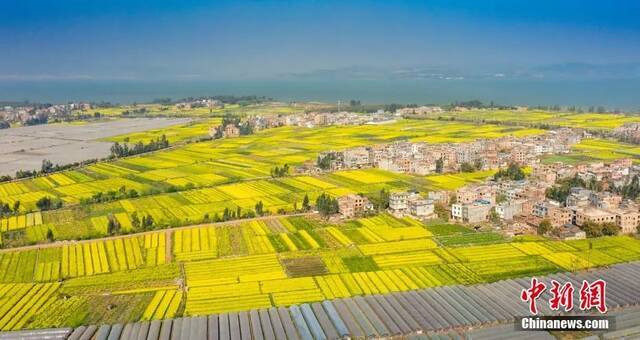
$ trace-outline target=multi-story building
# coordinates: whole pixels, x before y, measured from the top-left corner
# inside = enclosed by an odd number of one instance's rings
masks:
[[[360,168],[369,167],[373,164],[370,159],[370,152],[364,146],[359,148],[355,148],[344,151],[343,156],[343,163],[346,168]]]
[[[419,194],[414,192],[399,192],[390,194],[389,207],[390,212],[395,216],[411,216],[419,218],[425,218],[432,217],[434,213],[434,202],[430,199],[426,199]]]
[[[451,206],[451,210],[452,218],[455,220],[467,223],[478,223],[483,222],[488,220],[488,217],[491,210],[491,206],[489,202],[485,201],[476,201],[470,204],[455,203]]]
[[[356,194],[352,194],[337,198],[338,202],[339,212],[343,217],[348,218],[362,215],[367,211],[372,209],[372,206],[367,198]]]
[[[583,225],[587,222],[592,222],[600,224],[605,223],[616,223],[616,214],[606,210],[595,208],[589,208],[576,209],[576,215],[575,224],[579,226]]]
[[[224,133],[224,137],[228,138],[232,138],[239,137],[240,135],[240,129],[234,124],[228,124],[225,126]]]

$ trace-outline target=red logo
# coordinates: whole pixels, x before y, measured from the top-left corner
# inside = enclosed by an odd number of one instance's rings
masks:
[[[580,291],[580,304],[579,306],[581,310],[589,310],[595,307],[599,312],[604,314],[607,310],[606,301],[606,282],[600,279],[589,284],[587,281],[583,281]],[[572,282],[567,282],[563,284],[555,280],[551,280],[551,284],[549,306],[551,310],[558,311],[561,307],[567,312],[572,310],[574,306],[574,288]],[[540,281],[536,278],[531,278],[531,287],[528,289],[523,289],[521,293],[521,301],[529,303],[529,307],[530,313],[534,315],[538,314],[537,301],[547,288],[546,284]]]
[[[605,293],[606,289],[606,282],[600,279],[590,284],[586,281],[583,281],[580,291],[580,310],[588,310],[594,307],[596,307],[600,313],[606,313],[607,309],[606,302],[606,297]]]
[[[538,282],[537,278],[531,278],[531,288],[524,290],[523,288],[521,295],[521,300],[525,302],[529,302],[529,307],[531,314],[537,314],[538,312],[536,304],[536,301],[539,297],[546,289],[546,285],[542,282]]]
[[[573,286],[571,282],[567,282],[563,285],[556,281],[552,279],[552,287],[550,291],[552,295],[552,297],[549,302],[550,308],[552,310],[559,310],[560,306],[564,306],[564,311],[570,311],[573,307],[574,290]]]

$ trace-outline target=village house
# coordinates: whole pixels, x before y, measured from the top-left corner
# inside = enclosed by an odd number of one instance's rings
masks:
[[[576,217],[575,224],[579,226],[583,225],[587,222],[592,222],[600,224],[605,223],[616,223],[616,215],[613,213],[605,210],[592,207],[588,207],[590,208],[584,209],[584,208],[576,210]]]
[[[460,171],[464,165],[470,165],[479,170],[485,170],[505,167],[512,163],[516,163],[520,165],[534,165],[538,162],[536,155],[568,150],[571,144],[566,144],[575,139],[567,137],[558,137],[573,134],[570,129],[559,134],[550,132],[544,135],[517,138],[510,136],[494,139],[481,139],[466,143],[450,143],[438,144],[399,142],[383,145],[374,145],[366,147],[358,147],[336,152],[336,159],[342,159],[344,169],[354,169],[366,167],[376,167],[388,171],[421,175],[426,175],[438,172],[443,173]],[[301,116],[292,117],[288,115],[285,119],[286,125],[300,123]],[[555,144],[563,145],[556,149]],[[337,125],[339,120],[332,123]]]
[[[621,208],[613,210],[615,217],[615,224],[621,228],[620,232],[624,234],[633,234],[637,233],[640,222],[640,213],[637,208],[626,208],[628,209]]]
[[[478,200],[472,203],[468,204],[455,203],[451,207],[451,215],[454,220],[459,221],[466,223],[479,223],[487,221],[491,210],[491,206],[489,201]]]
[[[398,192],[396,193],[391,193],[389,200],[389,210],[391,214],[397,217],[408,216],[419,218],[429,218],[434,216],[434,201],[430,199],[426,199],[419,194],[414,192]]]
[[[508,200],[500,203],[495,206],[495,211],[499,218],[503,220],[510,221],[514,219],[514,217],[521,215],[522,211],[522,207],[525,200]]]
[[[365,212],[369,211],[374,208],[367,198],[360,195],[351,194],[344,196],[340,197],[336,200],[338,201],[339,213],[345,218],[349,218],[363,215]]]
[[[562,240],[575,240],[586,239],[586,232],[585,232],[576,226],[574,225],[565,225],[567,226],[563,226],[558,229],[558,238]]]
[[[365,147],[358,147],[360,148],[355,148],[344,151],[343,156],[343,164],[345,168],[353,169],[354,168],[363,168],[371,166],[370,153]]]
[[[234,124],[227,124],[224,129],[224,133],[223,133],[225,138],[232,138],[239,137],[240,135],[240,129]]]
[[[448,191],[432,191],[428,192],[427,197],[435,202],[440,203],[446,205],[448,205],[451,197],[451,193]]]

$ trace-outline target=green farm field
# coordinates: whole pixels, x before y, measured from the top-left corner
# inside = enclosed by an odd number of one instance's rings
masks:
[[[62,244],[40,249],[0,251],[0,300],[0,330],[69,326],[92,323],[110,323],[216,313],[310,302],[343,297],[393,292],[455,284],[471,284],[531,275],[540,275],[561,271],[573,271],[640,259],[640,240],[625,236],[576,241],[551,241],[537,236],[507,240],[494,233],[476,232],[459,225],[443,224],[425,225],[409,218],[399,219],[385,214],[334,225],[312,217],[280,217],[218,225],[191,227],[113,238]]]
[[[211,126],[219,125],[223,119],[220,118],[208,118],[204,119],[199,119],[183,125],[151,130],[116,136],[106,139],[106,141],[123,143],[127,140],[131,143],[135,143],[139,141],[146,143],[153,139],[158,139],[163,135],[173,144],[179,143],[191,140],[196,140],[203,137],[207,137]]]
[[[141,156],[94,164],[83,168],[22,181],[0,184],[0,201],[12,204],[18,200],[25,215],[17,217],[5,231],[25,231],[15,236],[27,243],[43,241],[49,228],[58,240],[105,236],[108,218],[116,218],[126,229],[130,224],[130,214],[135,210],[139,216],[147,214],[163,225],[180,225],[200,222],[205,214],[221,213],[225,209],[251,209],[261,200],[268,211],[292,210],[295,204],[300,204],[307,193],[312,200],[324,191],[335,196],[362,191],[373,192],[384,188],[401,190],[411,188],[422,190],[446,186],[447,179],[428,179],[373,170],[329,174],[318,177],[295,177],[271,179],[269,174],[273,167],[285,164],[295,165],[314,159],[320,151],[401,140],[424,141],[433,143],[470,141],[479,138],[494,138],[510,134],[523,135],[541,133],[541,130],[451,122],[420,120],[402,120],[395,123],[381,126],[347,126],[312,129],[287,127],[265,130],[254,135],[237,138],[187,144],[168,150],[164,150]],[[98,204],[78,206],[81,201],[97,193],[132,189],[145,197]],[[29,223],[28,213],[35,210],[35,202],[45,196],[62,199],[68,208],[45,213],[39,223]],[[491,174],[461,174],[462,178],[450,179],[459,185],[476,181]],[[148,132],[149,137],[158,133]]]
[[[640,148],[636,145],[630,144],[608,139],[593,138],[582,140],[580,144],[575,145],[570,153],[565,155],[554,155],[542,157],[542,161],[546,163],[561,162],[570,164],[596,162],[601,161],[609,161],[622,158],[631,158],[636,163],[640,162]]]
[[[564,112],[555,112],[536,110],[519,111],[507,110],[472,110],[461,112],[449,112],[433,114],[432,117],[455,118],[464,120],[490,122],[510,123],[516,125],[531,125],[546,124],[550,126],[563,127],[582,128],[592,130],[611,130],[626,123],[635,122],[640,122],[640,116],[608,113],[586,113]]]
[[[104,108],[98,108],[82,111],[83,114],[93,115],[97,112],[106,117],[113,117],[122,116],[123,112],[128,111],[135,111],[143,108],[147,111],[143,114],[150,117],[157,116],[189,117],[204,118],[215,116],[221,116],[228,112],[239,115],[279,114],[287,114],[303,112],[307,109],[324,106],[310,103],[300,104],[292,104],[273,102],[268,103],[256,104],[242,106],[238,104],[227,104],[222,108],[209,108],[205,107],[195,108],[186,108],[175,105],[149,104],[143,104],[120,106]]]

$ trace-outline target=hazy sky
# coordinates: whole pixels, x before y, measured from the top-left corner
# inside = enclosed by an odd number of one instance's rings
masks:
[[[519,1],[515,0],[493,1],[470,0],[466,1],[211,1],[186,0],[139,1],[135,0],[1,0],[0,5],[0,80],[74,79],[78,78],[115,79],[246,79],[278,77],[285,73],[304,73],[316,70],[359,66],[390,69],[417,66],[436,66],[469,69],[519,67],[575,62],[602,64],[640,63],[640,1],[591,1],[587,0]]]

